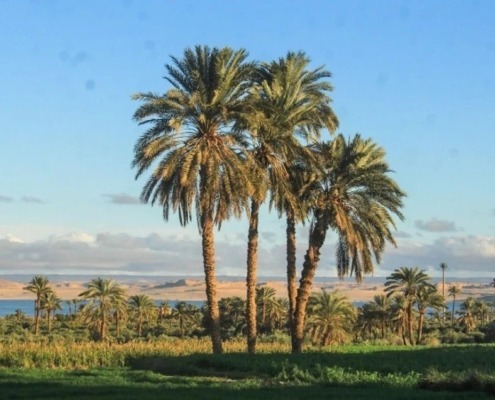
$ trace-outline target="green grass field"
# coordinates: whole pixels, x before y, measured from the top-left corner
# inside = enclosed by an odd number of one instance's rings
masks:
[[[219,355],[200,353],[184,355],[160,354],[156,351],[129,353],[122,367],[76,368],[60,366],[56,368],[8,368],[4,365],[0,370],[0,399],[103,399],[107,400],[128,399],[213,399],[225,398],[246,399],[412,399],[484,399],[493,398],[495,383],[495,372],[494,346],[467,346],[410,347],[348,346],[311,352],[296,356],[278,352],[253,355],[242,353],[230,353]]]

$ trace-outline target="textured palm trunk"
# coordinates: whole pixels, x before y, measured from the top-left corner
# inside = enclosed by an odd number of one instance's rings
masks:
[[[325,239],[327,229],[325,221],[323,221],[321,213],[316,218],[315,224],[310,231],[309,240],[309,245],[305,255],[301,277],[296,300],[296,305],[293,322],[291,326],[291,335],[292,353],[301,353],[304,336],[304,330],[306,315],[306,308],[311,292],[313,281],[320,257],[320,251]]]
[[[215,263],[214,234],[213,232],[214,224],[212,214],[211,212],[202,217],[202,243],[203,259],[205,278],[208,312],[208,316],[211,333],[212,347],[213,353],[222,353],[223,351],[220,327],[220,316],[216,288]]]
[[[138,337],[141,337],[142,332],[142,328],[143,322],[140,318],[138,321],[138,324],[137,329]]]
[[[247,318],[247,345],[248,353],[254,354],[256,350],[257,329],[256,289],[258,260],[258,232],[259,212],[260,204],[253,200],[251,203],[251,211],[249,223],[247,261],[247,275],[246,279],[247,291],[246,312]]]
[[[287,216],[286,238],[287,254],[287,282],[289,305],[289,326],[291,326],[295,311],[297,294],[297,287],[296,278],[297,274],[296,269],[296,242],[295,221],[293,213],[289,212]]]
[[[51,311],[48,311],[47,314],[47,319],[48,329],[48,333],[51,333],[51,321],[52,323],[51,316]]]

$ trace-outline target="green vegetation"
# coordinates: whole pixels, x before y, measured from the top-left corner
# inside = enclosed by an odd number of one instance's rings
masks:
[[[280,346],[260,341],[258,355],[237,352],[245,345],[241,341],[225,344],[226,354],[208,354],[210,342],[205,339],[194,345],[194,340],[177,340],[169,342],[120,345],[107,345],[100,343],[81,345],[58,346],[37,352],[35,346],[19,345],[11,349],[2,346],[0,353],[0,398],[104,399],[108,400],[136,398],[158,399],[178,396],[182,399],[247,398],[297,399],[301,397],[315,399],[323,397],[342,398],[432,399],[485,399],[494,394],[495,380],[495,361],[491,355],[495,348],[491,345],[478,345],[430,347],[380,346],[341,346],[337,348],[326,348],[297,355],[292,355],[282,352]],[[36,364],[20,365],[21,357],[36,357]],[[86,365],[75,363],[75,359],[86,360]],[[71,353],[73,358],[64,358],[63,353]],[[287,343],[284,351],[290,349]]]

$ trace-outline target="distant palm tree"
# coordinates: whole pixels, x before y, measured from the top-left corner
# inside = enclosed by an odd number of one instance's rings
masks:
[[[419,290],[416,296],[416,303],[418,308],[419,316],[417,335],[417,343],[421,342],[423,330],[423,326],[426,313],[428,309],[440,310],[445,309],[445,298],[439,293],[435,287],[427,286],[422,286]]]
[[[50,333],[52,329],[52,312],[54,317],[55,311],[62,309],[61,304],[62,300],[58,297],[56,295],[54,292],[50,291],[45,293],[41,299],[41,308],[45,310],[47,317],[48,333]]]
[[[179,326],[179,332],[180,338],[184,338],[186,331],[186,323],[190,321],[194,321],[195,315],[199,314],[197,307],[184,301],[178,301],[172,309],[171,317],[177,319]]]
[[[313,295],[309,303],[309,307],[308,316],[309,316],[308,327],[313,338],[313,341],[319,343],[320,347],[333,343],[339,343],[344,342],[352,331],[356,317],[356,309],[346,296],[337,291],[328,293],[323,288],[322,292]]]
[[[443,262],[439,266],[442,272],[442,295],[444,298],[445,300],[445,272],[448,268],[448,267],[447,263]],[[443,313],[443,320],[445,323],[445,312],[446,310],[444,306]]]
[[[261,286],[256,288],[256,304],[260,311],[260,315],[258,323],[261,329],[265,328],[267,324],[267,319],[268,311],[271,302],[275,301],[276,291],[273,287],[265,286]]]
[[[459,322],[460,325],[465,327],[467,332],[471,332],[477,325],[475,316],[476,312],[476,300],[472,297],[468,297],[460,304],[459,315],[460,315]]]
[[[152,314],[156,307],[153,301],[149,296],[142,294],[140,295],[134,295],[129,298],[129,303],[131,307],[132,312],[137,324],[137,334],[139,338],[142,334],[142,327],[145,322],[149,320]]]
[[[409,324],[408,323],[408,301],[404,294],[395,294],[391,299],[391,316],[392,320],[396,325],[396,329],[402,339],[403,344],[407,345],[407,334]]]
[[[48,286],[49,282],[48,278],[45,276],[37,275],[27,284],[29,285],[23,289],[35,293],[36,297],[34,304],[35,304],[35,334],[38,335],[39,331],[40,314],[42,309],[41,304],[41,300],[43,296],[52,291],[52,289]]]
[[[230,48],[212,48],[197,45],[194,49],[186,48],[182,59],[172,57],[172,63],[165,66],[168,74],[165,79],[173,86],[163,95],[148,93],[137,94],[133,98],[143,102],[133,116],[141,124],[147,124],[149,128],[136,143],[133,165],[137,170],[136,179],[154,164],[153,171],[142,191],[141,198],[144,202],[158,203],[162,206],[164,219],[168,220],[170,211],[177,212],[182,225],[187,225],[195,212],[202,243],[203,264],[206,284],[207,308],[213,352],[218,354],[223,351],[221,338],[215,267],[214,226],[220,227],[222,222],[233,216],[240,217],[248,207],[248,198],[252,186],[244,150],[248,136],[233,129],[235,124],[248,109],[245,102],[255,65],[246,62],[247,53],[244,49],[236,51]]]
[[[161,322],[167,317],[171,315],[171,308],[169,303],[167,302],[169,301],[161,301],[158,307],[158,320]]]
[[[420,291],[434,289],[434,287],[430,282],[431,278],[422,270],[420,271],[418,267],[411,268],[407,267],[403,267],[395,270],[392,274],[386,278],[385,287],[385,292],[390,296],[396,294],[401,294],[404,296],[406,303],[407,325],[408,329],[408,338],[411,345],[415,344],[413,333],[413,305]]]
[[[486,302],[482,300],[476,300],[475,309],[475,313],[476,315],[479,319],[480,324],[484,324],[485,322],[489,321],[490,314],[492,313],[492,306],[491,306]]]
[[[449,296],[453,297],[452,307],[451,320],[452,325],[454,322],[455,309],[456,297],[458,295],[461,293],[461,288],[458,284],[454,284],[449,287],[448,292]]]
[[[88,289],[78,295],[88,301],[83,310],[90,322],[90,326],[96,330],[101,341],[105,341],[109,321],[113,314],[116,306],[125,302],[125,293],[118,283],[111,279],[103,279],[99,277],[90,281],[88,285]]]

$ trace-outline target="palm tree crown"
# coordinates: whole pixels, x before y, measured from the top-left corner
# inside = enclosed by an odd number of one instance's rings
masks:
[[[89,301],[84,307],[84,311],[98,332],[100,340],[105,340],[108,322],[112,315],[114,309],[125,302],[125,293],[118,283],[111,279],[105,279],[98,277],[90,281],[88,285],[88,289],[79,294],[79,296]]]
[[[53,290],[48,286],[49,282],[48,278],[45,276],[37,275],[31,279],[31,280],[28,284],[24,289],[33,293],[36,295],[35,304],[35,334],[38,334],[39,328],[40,312],[42,308],[41,302],[43,297]]]

